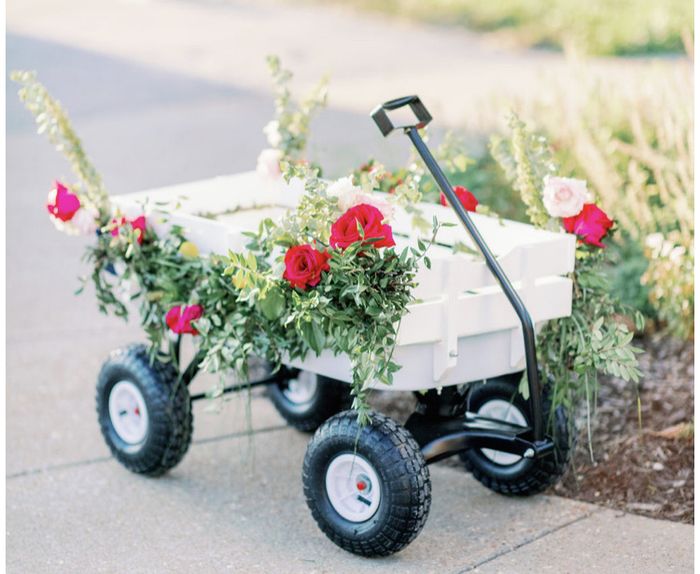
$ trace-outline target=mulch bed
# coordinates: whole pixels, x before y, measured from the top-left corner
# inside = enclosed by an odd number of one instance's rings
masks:
[[[587,431],[581,432],[571,470],[553,490],[556,494],[646,516],[690,523],[694,523],[694,444],[692,423],[694,410],[693,381],[693,345],[659,337],[652,337],[638,343],[646,351],[639,358],[644,377],[638,389],[641,412],[641,428],[635,386],[611,377],[602,378],[598,408],[592,426],[592,450],[595,463],[591,461]]]
[[[689,523],[694,523],[694,446],[692,425],[694,409],[693,382],[693,344],[656,336],[651,336],[635,343],[645,351],[638,357],[644,376],[639,386],[611,377],[601,377],[598,406],[592,421],[592,463],[585,418],[580,421],[579,428],[583,429],[579,437],[570,471],[550,492],[558,495],[650,517]],[[379,410],[401,421],[405,420],[414,408],[415,400],[410,393],[376,392],[370,402]],[[461,466],[456,456],[439,464]]]

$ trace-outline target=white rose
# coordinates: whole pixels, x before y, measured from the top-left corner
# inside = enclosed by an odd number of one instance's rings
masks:
[[[259,176],[264,179],[277,179],[281,176],[280,161],[283,154],[278,150],[269,148],[263,150],[258,157],[256,170]]]
[[[352,193],[348,193],[338,198],[338,204],[341,210],[346,211],[352,207],[362,204],[367,204],[376,207],[382,214],[385,220],[390,220],[393,216],[393,205],[388,201],[382,197],[376,194],[368,194],[361,191]]]
[[[282,138],[279,132],[279,125],[278,121],[274,120],[268,123],[263,129],[263,133],[266,135],[268,143],[271,147],[276,148],[281,144]]]
[[[550,215],[554,217],[572,217],[579,214],[589,196],[586,181],[570,178],[549,176],[545,176],[544,180],[543,201],[545,207]]]
[[[98,227],[97,222],[98,213],[97,210],[91,207],[81,207],[74,215],[70,222],[78,234],[83,235],[94,235]]]
[[[334,197],[339,198],[344,195],[361,192],[361,189],[353,184],[352,176],[348,176],[339,179],[330,184],[327,188],[326,192],[329,197]]]
[[[341,178],[329,185],[326,191],[328,196],[337,198],[339,207],[342,211],[346,211],[354,206],[362,204],[368,204],[373,206],[380,210],[385,219],[390,219],[393,215],[393,205],[388,201],[379,195],[364,193],[360,187],[354,185],[351,176]]]

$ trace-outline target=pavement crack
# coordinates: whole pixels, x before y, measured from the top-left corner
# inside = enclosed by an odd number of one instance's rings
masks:
[[[469,565],[465,569],[459,570],[457,574],[462,574],[473,571],[480,567],[501,557],[537,541],[560,530],[584,520],[590,517],[597,512],[601,511],[603,508],[598,508],[564,523],[543,531],[533,536],[529,537],[518,543],[507,547],[479,561]]]
[[[44,466],[45,467],[32,468],[9,474],[6,475],[6,480],[10,480],[34,475],[80,467],[107,462],[114,460],[112,456],[103,456],[90,459]],[[278,426],[265,427],[258,429],[242,431],[198,439],[192,441],[192,445],[200,445],[232,439],[241,438],[289,429],[289,425],[276,425]]]
[[[66,463],[62,463],[38,468],[28,469],[11,474],[6,475],[6,480],[14,479],[53,471],[58,470],[62,470],[95,464],[105,462],[112,460],[112,456],[104,456],[85,460]]]

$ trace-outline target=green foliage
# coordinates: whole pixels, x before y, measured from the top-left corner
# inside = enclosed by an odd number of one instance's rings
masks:
[[[34,116],[38,127],[38,134],[45,133],[50,142],[65,156],[83,186],[84,197],[98,210],[103,219],[109,215],[109,206],[108,195],[100,176],[83,150],[81,142],[73,129],[68,116],[59,102],[51,97],[47,90],[36,78],[36,73],[28,71],[13,71],[10,75],[11,79],[20,84],[19,95],[20,99]]]
[[[497,137],[492,138],[491,147],[492,155],[502,166],[507,176],[513,183],[526,207],[526,213],[531,223],[536,226],[550,229],[558,225],[557,221],[553,220],[544,207],[542,196],[542,187],[545,176],[554,174],[556,170],[552,155],[546,141],[543,137],[528,131],[522,120],[512,111],[508,118],[508,125],[511,131],[510,141]]]
[[[650,301],[650,290],[648,285],[644,284],[642,279],[647,271],[649,264],[641,245],[627,237],[623,231],[618,236],[617,241],[609,245],[609,262],[605,268],[606,274],[610,280],[611,292],[616,299],[624,301],[627,306],[640,312],[647,318],[656,318],[657,314]]]
[[[167,338],[164,318],[169,309],[177,305],[188,305],[200,303],[196,287],[204,274],[208,272],[209,265],[206,259],[184,256],[179,249],[185,240],[182,228],[173,225],[169,233],[160,238],[148,227],[140,245],[131,227],[128,223],[121,227],[117,236],[111,236],[110,226],[104,227],[94,246],[88,246],[84,259],[93,265],[91,278],[95,286],[99,310],[127,319],[128,315],[127,303],[133,301],[137,304],[142,326],[151,344],[151,353],[154,358],[165,342],[175,356]]]
[[[512,187],[501,168],[487,152],[473,159],[467,152],[467,145],[463,138],[450,131],[446,135],[434,154],[451,183],[465,187],[475,195],[479,202],[476,212],[521,221],[527,221],[523,203],[513,191]],[[393,195],[396,203],[408,212],[413,214],[413,225],[417,230],[430,231],[430,224],[414,206],[419,202],[437,203],[440,199],[440,191],[431,175],[427,171],[421,160],[413,149],[407,166],[390,172],[373,158],[354,171],[354,180],[364,186]],[[429,137],[424,129],[422,138],[427,141]],[[454,246],[460,251],[463,247],[459,245]]]
[[[593,55],[610,55],[639,54],[672,51],[683,51],[693,27],[693,3],[689,0],[590,0],[583,2],[576,0],[500,0],[496,2],[486,2],[482,0],[385,0],[380,2],[367,0],[336,0],[337,2],[411,18],[433,22],[462,25],[471,29],[494,32],[501,42],[525,46],[551,46]]]
[[[325,192],[327,184],[303,166],[296,166],[295,173],[306,169],[306,191],[297,208],[278,223],[268,220],[261,222],[258,232],[250,235],[249,253],[229,253],[223,275],[231,278],[232,289],[209,277],[203,284],[199,298],[204,301],[216,301],[215,314],[211,314],[208,304],[206,318],[198,321],[201,337],[200,349],[205,355],[203,363],[210,370],[233,369],[243,371],[251,354],[264,358],[277,366],[288,359],[303,359],[310,351],[317,354],[326,349],[349,355],[353,369],[352,393],[360,421],[365,424],[368,415],[367,392],[370,385],[376,382],[391,384],[393,374],[400,368],[392,359],[400,321],[412,301],[411,290],[418,265],[421,261],[430,266],[426,254],[431,242],[419,241],[416,248],[406,248],[399,254],[393,249],[376,249],[358,242],[345,249],[330,249],[329,271],[325,272],[318,286],[304,290],[292,287],[282,276],[282,250],[294,245],[313,243],[319,248],[328,243],[330,225],[340,214],[336,198],[329,198]],[[436,220],[433,224],[433,241],[439,227]]]
[[[571,276],[573,283],[572,314],[568,317],[547,322],[539,333],[538,340],[539,363],[544,376],[554,384],[554,404],[578,405],[583,400],[589,408],[595,405],[599,373],[611,374],[636,383],[640,376],[635,353],[640,351],[631,345],[633,334],[617,317],[625,308],[612,296],[604,270],[609,258],[607,250],[579,243],[576,252],[576,267]],[[533,134],[516,115],[511,114],[509,124],[512,130],[511,139],[495,139],[492,149],[513,181],[514,186],[528,206],[528,212],[538,227],[552,228],[555,223],[535,196],[541,196],[544,175],[557,172],[545,138]]]
[[[270,122],[264,130],[268,137],[268,141],[272,147],[281,151],[283,161],[294,163],[305,160],[304,153],[308,139],[310,120],[315,112],[326,105],[328,80],[324,78],[316,85],[306,98],[297,105],[292,99],[289,84],[293,76],[291,72],[283,68],[278,57],[271,54],[267,59],[268,67],[273,81],[275,97],[275,109],[276,119]]]

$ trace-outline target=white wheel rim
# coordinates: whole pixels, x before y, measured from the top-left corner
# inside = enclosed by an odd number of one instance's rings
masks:
[[[522,411],[510,402],[502,399],[492,399],[483,404],[477,411],[478,415],[515,424],[520,426],[527,427],[528,423]],[[482,454],[487,458],[496,464],[504,466],[512,465],[520,461],[522,457],[518,455],[490,449],[480,449]]]
[[[302,404],[310,402],[316,394],[318,383],[318,379],[316,374],[308,371],[300,371],[296,377],[288,381],[287,386],[282,392],[290,402],[297,404]]]
[[[360,455],[352,454],[341,454],[334,458],[326,472],[325,486],[331,505],[342,518],[354,523],[359,523],[367,521],[377,512],[381,499],[381,485],[377,474],[371,464]]]
[[[136,385],[129,381],[120,381],[112,387],[109,397],[109,414],[112,425],[118,436],[125,442],[132,445],[141,443],[145,439],[148,429],[148,411],[142,394]]]

